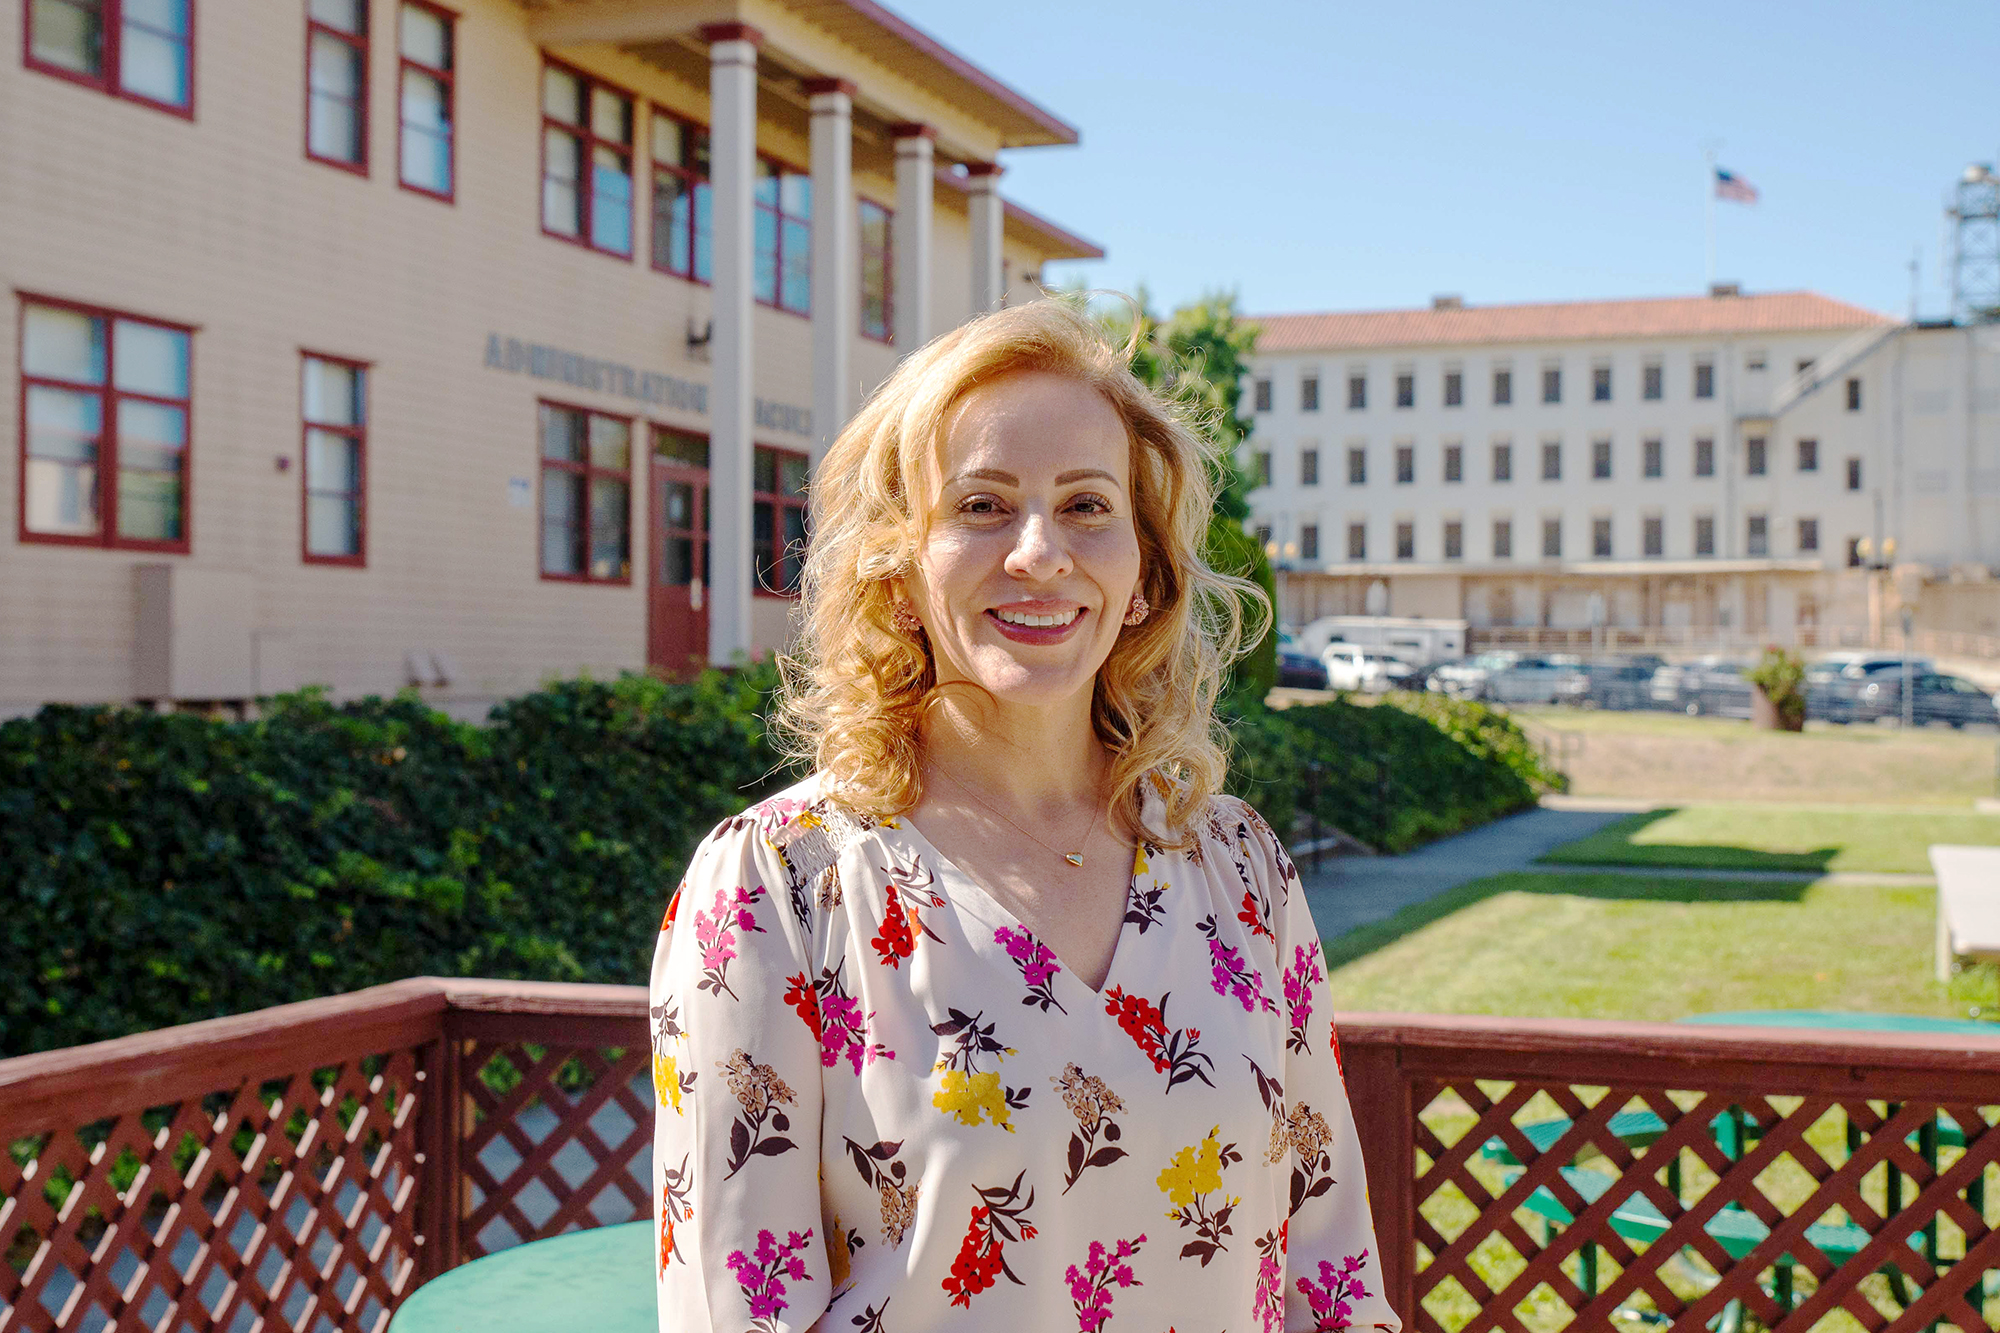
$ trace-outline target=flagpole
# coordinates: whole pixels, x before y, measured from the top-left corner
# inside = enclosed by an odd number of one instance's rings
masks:
[[[1705,177],[1705,241],[1706,277],[1705,290],[1712,290],[1716,279],[1716,252],[1715,211],[1717,147],[1712,141],[1705,149],[1706,172]]]

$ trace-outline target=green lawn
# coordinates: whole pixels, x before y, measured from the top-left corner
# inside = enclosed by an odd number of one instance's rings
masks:
[[[1542,861],[1561,864],[1769,870],[1930,873],[1926,850],[1930,843],[2000,844],[2000,816],[1959,809],[1836,807],[1789,804],[1689,804],[1631,816],[1548,853]]]
[[[1325,943],[1336,1006],[1347,1011],[1397,1011],[1669,1021],[1697,1013],[1747,1009],[1832,1009],[1965,1017],[1973,1003],[1992,1014],[1996,999],[1993,971],[1982,967],[1959,974],[1949,991],[1931,979],[1935,893],[1931,887],[1880,887],[1518,872],[1482,879]]]

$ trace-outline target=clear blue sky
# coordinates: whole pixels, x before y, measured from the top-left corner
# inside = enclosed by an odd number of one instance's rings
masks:
[[[2000,4],[1992,0],[1688,0],[1676,3],[1273,2],[1201,3],[1196,0],[887,0],[898,12],[1080,128],[1081,146],[1007,153],[1007,195],[1105,246],[1106,261],[1051,267],[1055,278],[1129,291],[1144,282],[1164,309],[1213,288],[1235,289],[1249,312],[1413,306],[1450,291],[1474,303],[1693,293],[1704,284],[1704,141],[1721,139],[1720,162],[1763,192],[1757,207],[1717,203],[1718,277],[1757,290],[1809,288],[1900,316],[1909,306],[1909,258],[1921,246],[1923,313],[1945,310],[1940,244],[1943,198],[1965,164],[2000,154]]]

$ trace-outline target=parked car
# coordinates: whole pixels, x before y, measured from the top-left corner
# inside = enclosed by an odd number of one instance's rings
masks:
[[[1956,729],[1968,723],[1985,724],[2000,722],[2000,695],[1993,695],[1961,677],[1928,671],[1912,676],[1911,697],[1911,719],[1916,726],[1940,721]],[[1855,721],[1871,721],[1902,716],[1902,677],[1900,671],[1877,672],[1862,686],[1855,700]]]
[[[1498,702],[1515,703],[1556,703],[1585,675],[1579,658],[1561,656],[1547,657],[1521,655],[1504,667],[1487,675],[1476,697]]]
[[[1381,651],[1337,642],[1328,645],[1319,658],[1327,675],[1327,688],[1339,690],[1357,690],[1369,692],[1420,688],[1424,676],[1419,668]]]
[[[1701,677],[1716,666],[1729,660],[1718,654],[1711,654],[1688,662],[1663,664],[1656,669],[1649,683],[1648,693],[1653,707],[1686,713],[1698,692]]]
[[[1690,716],[1710,715],[1748,719],[1752,716],[1753,685],[1744,675],[1750,665],[1741,661],[1709,660],[1682,671],[1679,683],[1681,710]]]
[[[1328,673],[1322,661],[1300,648],[1281,644],[1278,651],[1277,684],[1284,687],[1325,690],[1328,686]]]
[[[1558,701],[1576,706],[1620,710],[1633,710],[1649,707],[1651,702],[1649,689],[1660,660],[1617,657],[1586,662],[1575,675],[1566,677],[1559,682]]]
[[[1840,652],[1826,655],[1807,668],[1807,716],[1837,723],[1847,723],[1881,715],[1863,708],[1862,701],[1868,685],[1893,678],[1898,691],[1905,661],[1902,655],[1870,652]],[[1931,659],[1913,657],[1908,660],[1912,675],[1926,674],[1935,671]]]
[[[1461,661],[1443,663],[1433,668],[1426,679],[1426,688],[1462,698],[1484,698],[1486,681],[1495,672],[1503,670],[1521,658],[1521,653],[1504,650],[1492,650]]]

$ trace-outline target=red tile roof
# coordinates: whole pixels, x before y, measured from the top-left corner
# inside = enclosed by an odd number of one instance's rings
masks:
[[[1257,346],[1258,353],[1473,344],[1711,336],[1764,333],[1837,331],[1897,322],[1887,316],[1809,291],[1760,294],[1540,303],[1451,308],[1252,316],[1262,330]]]

